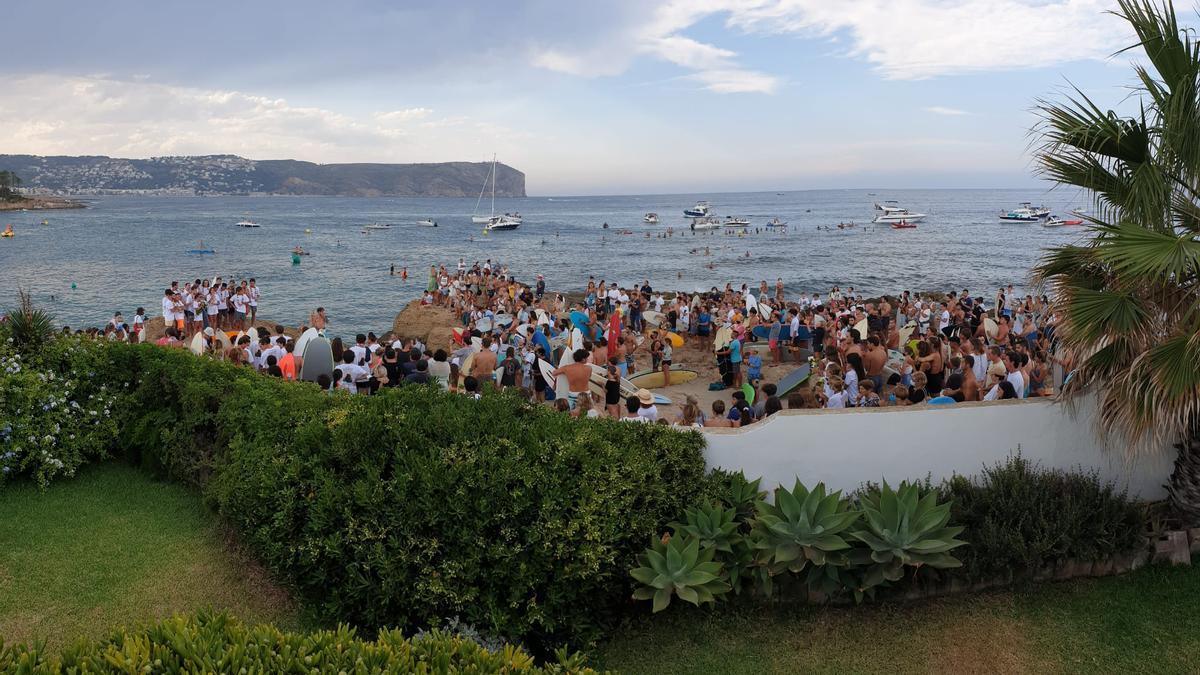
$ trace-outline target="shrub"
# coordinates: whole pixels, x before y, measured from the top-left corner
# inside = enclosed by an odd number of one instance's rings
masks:
[[[309,633],[283,632],[270,625],[247,626],[225,615],[201,615],[194,617],[176,617],[132,630],[121,630],[105,640],[85,642],[55,655],[22,645],[0,645],[0,674],[91,672],[114,673],[142,673],[211,672],[229,673],[320,672],[372,672],[395,673],[439,672],[506,673],[591,673],[579,656],[559,653],[557,661],[539,667],[531,656],[515,646],[506,646],[500,651],[489,651],[467,638],[435,632],[407,639],[398,631],[382,630],[374,641],[362,640],[348,627]]]
[[[975,478],[957,476],[944,482],[939,489],[943,499],[952,501],[951,522],[966,527],[973,545],[962,553],[963,566],[962,573],[974,580],[990,579],[1011,574],[1020,577],[1070,559],[1091,561],[1137,550],[1145,546],[1142,509],[1126,493],[1101,480],[1096,472],[1070,472],[1046,469],[1016,454],[1003,462],[987,467]]]
[[[540,650],[566,641],[580,646],[597,638],[635,586],[626,573],[649,536],[695,501],[703,484],[702,437],[659,426],[576,420],[501,394],[475,401],[427,387],[405,387],[372,396],[330,395],[311,385],[283,382],[182,352],[145,345],[106,344],[107,375],[132,384],[119,408],[122,433],[117,446],[143,464],[198,485],[264,563],[324,617],[363,626],[424,627],[449,615]]]
[[[22,354],[6,339],[0,339],[0,444],[0,484],[9,479],[24,476],[31,478],[44,488],[56,477],[73,475],[83,463],[104,457],[116,437],[117,429],[112,409],[117,397],[117,385],[96,379],[94,368],[94,345],[75,338],[54,339],[54,348],[33,354]]]

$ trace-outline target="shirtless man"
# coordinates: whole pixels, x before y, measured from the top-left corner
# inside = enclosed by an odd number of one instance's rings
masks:
[[[581,393],[589,390],[589,383],[592,371],[591,366],[586,363],[589,353],[586,349],[579,349],[572,353],[576,363],[563,366],[552,371],[551,375],[555,377],[562,375],[567,378],[569,391],[573,393]]]
[[[325,331],[327,320],[325,313],[325,309],[322,307],[318,307],[310,316],[310,322],[311,326],[319,331]]]
[[[489,382],[493,380],[493,376],[498,364],[496,353],[491,350],[492,339],[489,335],[482,338],[482,351],[476,353],[472,363],[472,366],[468,375],[475,377],[479,382]]]
[[[868,337],[866,351],[862,354],[863,364],[866,376],[874,383],[876,392],[883,391],[883,380],[882,373],[887,361],[887,350],[882,346],[878,335],[872,335]]]

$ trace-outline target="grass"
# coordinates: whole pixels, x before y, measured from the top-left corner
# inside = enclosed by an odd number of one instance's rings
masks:
[[[54,484],[43,492],[27,482],[0,486],[0,639],[6,642],[45,640],[49,647],[62,647],[81,637],[102,637],[121,626],[203,609],[226,609],[249,623],[272,621],[284,628],[301,628],[298,609],[286,594],[271,583],[261,568],[232,548],[216,518],[195,494],[180,486],[159,482],[135,469],[113,461],[83,471],[75,478]]]
[[[672,606],[663,616],[633,619],[593,658],[594,664],[632,674],[709,673],[1072,673],[1186,673],[1200,669],[1200,568],[1170,568],[1155,566],[1122,577],[1087,579],[908,604],[885,604],[852,608],[717,607],[714,611]]]

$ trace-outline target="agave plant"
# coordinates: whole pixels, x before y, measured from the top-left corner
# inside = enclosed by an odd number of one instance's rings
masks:
[[[745,522],[755,514],[757,503],[766,497],[766,492],[760,489],[761,477],[749,482],[741,471],[730,475],[725,501],[727,505],[735,510],[739,522]]]
[[[1089,240],[1051,249],[1035,272],[1050,288],[1058,320],[1056,336],[1061,359],[1074,368],[1060,395],[1069,401],[1082,394],[1095,394],[1100,406],[1099,423],[1105,432],[1123,442],[1129,456],[1175,444],[1178,459],[1168,487],[1173,505],[1184,520],[1200,525],[1200,94],[1200,46],[1192,29],[1181,27],[1171,4],[1142,0],[1119,0],[1117,14],[1131,25],[1144,59],[1136,66],[1138,113],[1130,118],[1102,109],[1081,92],[1063,102],[1044,102],[1040,105],[1042,146],[1036,160],[1045,175],[1060,183],[1082,189],[1093,201]]]
[[[686,523],[670,523],[676,535],[691,535],[699,540],[701,547],[714,547],[721,552],[732,552],[734,546],[741,538],[737,531],[736,510],[732,508],[727,509],[715,504],[707,507],[703,506],[685,511]]]
[[[53,317],[49,313],[34,306],[31,297],[27,291],[19,290],[18,295],[19,302],[17,307],[8,314],[9,332],[15,347],[19,350],[30,352],[35,351],[49,340],[54,330]]]
[[[810,492],[798,479],[791,491],[781,486],[775,490],[775,504],[760,501],[752,532],[759,555],[758,561],[770,577],[786,571],[800,573],[810,564],[817,566],[831,565],[837,567],[849,564],[847,553],[850,547],[844,536],[861,516],[860,512],[851,510],[848,501],[842,498],[840,490],[827,495],[824,484],[820,483]],[[768,577],[763,580],[766,586],[766,592],[770,593],[770,582]]]
[[[729,592],[730,586],[723,578],[724,571],[721,564],[713,561],[716,550],[713,546],[701,548],[699,538],[687,534],[664,540],[653,540],[650,549],[638,558],[641,565],[629,573],[639,582],[646,585],[636,589],[633,596],[636,600],[653,600],[653,611],[658,612],[668,607],[674,595],[697,606],[706,602],[715,602],[716,596]]]
[[[885,481],[878,493],[868,493],[860,498],[864,519],[861,527],[850,532],[849,536],[867,545],[870,553],[854,561],[867,564],[855,596],[861,600],[862,593],[888,581],[897,581],[904,575],[905,567],[918,568],[925,566],[940,569],[959,567],[961,563],[948,552],[967,543],[956,538],[965,528],[947,526],[950,516],[950,503],[937,504],[937,494],[931,490],[921,497],[919,486],[903,483],[894,491]]]

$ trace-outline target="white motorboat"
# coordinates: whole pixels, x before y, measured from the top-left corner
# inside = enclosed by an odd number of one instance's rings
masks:
[[[1023,222],[1037,222],[1041,218],[1031,210],[1026,208],[1019,208],[999,215],[1000,221]]]
[[[788,223],[786,221],[782,221],[777,217],[775,217],[766,224],[767,227],[777,228],[786,227]]]
[[[683,213],[685,217],[701,218],[709,216],[711,208],[707,201],[699,201],[691,208],[685,209]]]
[[[389,224],[376,223],[367,224],[363,226],[365,230],[386,230],[391,229],[392,226]]]
[[[877,223],[898,223],[902,222],[911,223],[920,222],[926,218],[928,214],[918,213],[914,213],[902,208],[896,207],[882,207],[882,212],[874,218],[872,222]]]
[[[749,226],[750,224],[748,220],[742,217],[731,216],[726,218],[723,224],[725,227],[738,228],[744,228]]]
[[[647,224],[659,224],[659,218],[658,214],[654,213],[646,213],[643,218],[643,222]]]
[[[1031,202],[1022,202],[1021,206],[1023,210],[1027,210],[1035,216],[1039,218],[1049,216],[1051,213],[1050,209],[1043,206],[1032,206]]]
[[[485,232],[496,230],[516,230],[521,224],[521,220],[515,220],[506,215],[504,216],[494,216],[485,227]]]
[[[714,217],[707,216],[694,218],[689,228],[694,231],[713,230],[723,227],[721,221]]]
[[[262,227],[256,222],[252,221],[248,219],[244,219],[236,223],[237,227],[252,228],[257,228]]]
[[[437,227],[438,225],[436,221],[429,219],[417,220],[416,223],[417,225],[425,227]]]

